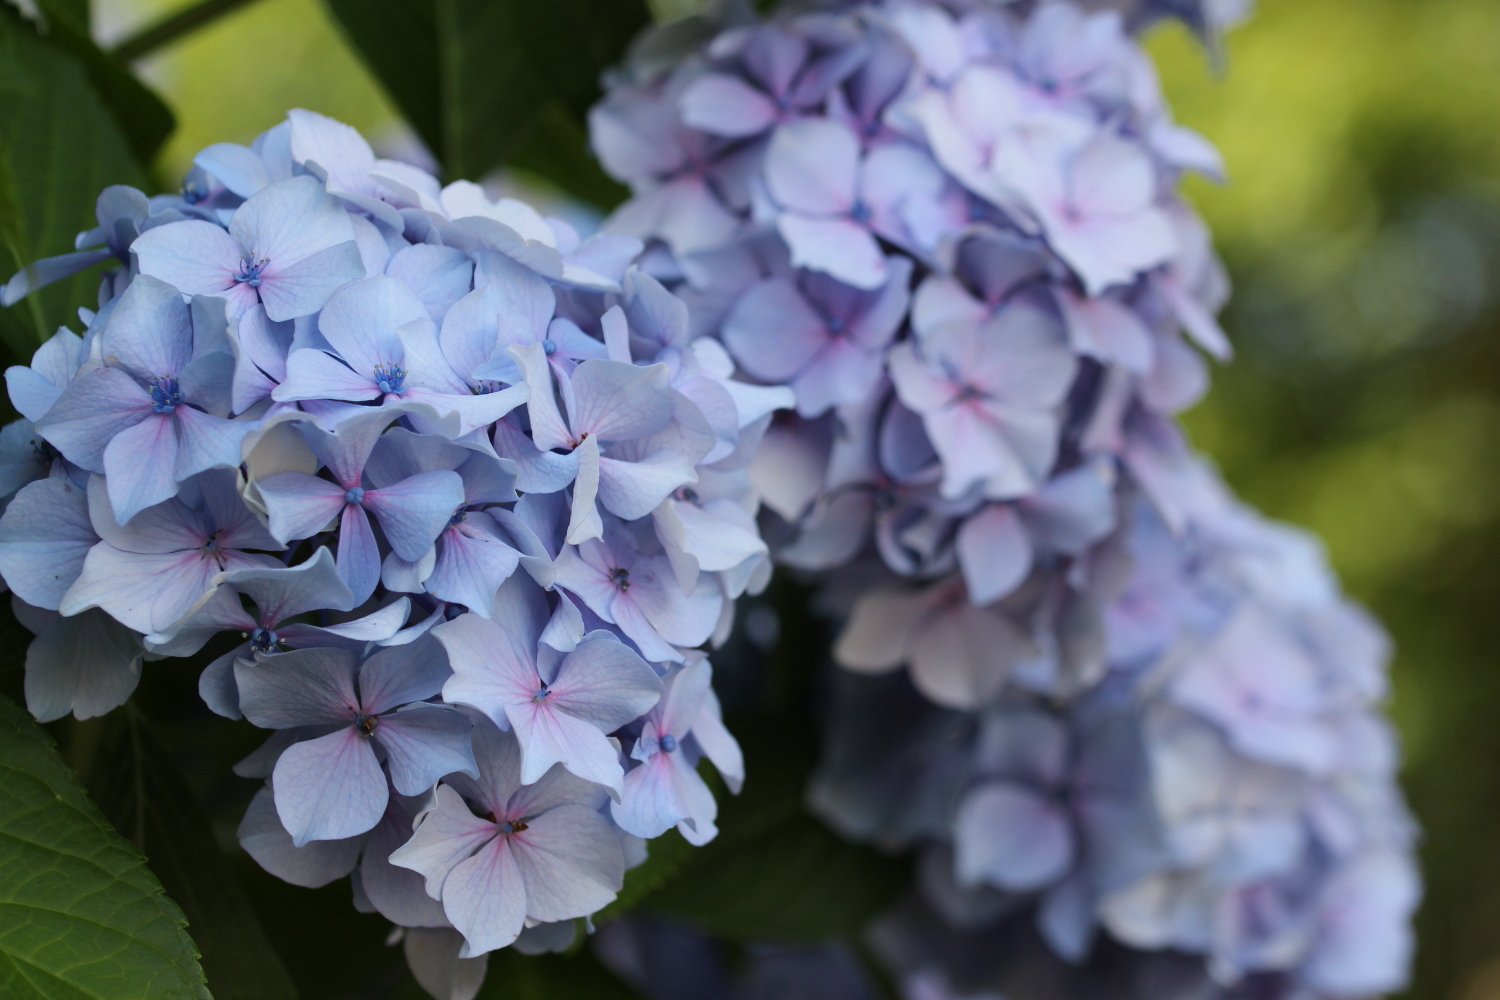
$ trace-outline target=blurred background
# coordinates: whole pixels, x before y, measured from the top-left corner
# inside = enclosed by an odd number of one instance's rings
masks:
[[[1427,882],[1412,1000],[1500,1000],[1500,644],[1494,636],[1500,587],[1500,81],[1500,4],[1487,0],[1259,0],[1251,20],[1232,32],[1214,61],[1176,25],[1158,29],[1149,39],[1178,119],[1216,142],[1230,166],[1227,186],[1190,182],[1189,195],[1210,223],[1236,286],[1224,323],[1236,342],[1237,360],[1216,372],[1213,390],[1186,418],[1191,432],[1248,502],[1321,534],[1348,588],[1383,618],[1397,642],[1391,711],[1405,741],[1405,786],[1425,832],[1422,848]],[[174,187],[194,151],[213,141],[246,141],[298,105],[350,122],[391,152],[413,143],[390,101],[357,60],[318,0],[258,0],[140,61],[136,66],[176,112],[178,126],[153,165],[154,183]],[[273,940],[349,912],[345,887],[307,893],[263,876],[248,861],[237,868]],[[93,34],[106,48],[181,6],[171,0],[92,0]],[[187,772],[216,818],[237,815],[214,789],[243,747],[208,754]],[[338,995],[338,984],[317,982],[334,969],[289,969],[307,996]],[[519,966],[506,995],[531,996]],[[367,946],[378,950],[381,920],[368,918]],[[373,951],[340,958],[391,964]],[[155,697],[172,701],[187,688],[176,684]],[[219,839],[232,844],[232,819],[224,818]],[[661,0],[657,13],[672,13],[684,4]],[[490,980],[509,976],[502,956]]]

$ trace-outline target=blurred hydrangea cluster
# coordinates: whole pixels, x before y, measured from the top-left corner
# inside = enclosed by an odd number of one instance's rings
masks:
[[[150,198],[125,186],[106,189],[77,253],[34,264],[3,288],[7,305],[48,281],[114,258],[81,336],[65,327],[5,378],[20,419],[0,432],[7,505],[0,521],[0,567],[21,621],[37,635],[26,654],[25,696],[39,720],[101,715],[131,695],[145,660],[215,652],[198,685],[212,711],[273,731],[235,772],[265,782],[238,828],[242,845],[267,870],[294,884],[316,887],[352,873],[355,903],[401,927],[417,979],[443,1000],[473,996],[492,949],[561,950],[574,939],[574,922],[610,904],[649,840],[674,827],[695,845],[715,837],[715,800],[697,768],[705,756],[735,791],[743,775],[741,751],[722,723],[703,646],[730,630],[736,597],[765,586],[771,569],[747,466],[775,408],[791,404],[791,390],[736,381],[729,353],[714,339],[691,340],[686,306],[631,263],[642,245],[624,234],[581,240],[571,226],[463,180],[446,186],[416,167],[378,159],[353,128],[296,110],[248,147],[222,143],[201,151],[180,195]]]
[[[1005,996],[1362,997],[1399,987],[1410,956],[1409,919],[1420,891],[1410,850],[1414,832],[1394,782],[1398,751],[1380,711],[1387,647],[1379,627],[1341,596],[1315,541],[1242,508],[1185,442],[1172,417],[1207,388],[1206,354],[1227,359],[1230,346],[1214,318],[1229,289],[1203,225],[1176,192],[1184,172],[1221,175],[1214,148],[1171,120],[1150,61],[1131,32],[1171,5],[1093,10],[1062,0],[1005,4],[966,0],[806,4],[763,21],[735,14],[669,27],[642,41],[590,117],[594,146],[606,168],[634,192],[604,228],[645,242],[641,266],[688,303],[692,338],[720,341],[746,378],[795,393],[795,410],[776,414],[750,464],[750,482],[765,500],[761,526],[778,561],[818,579],[824,608],[843,622],[825,755],[809,793],[812,808],[846,836],[923,855],[913,897],[871,929],[871,942],[912,1000]],[[1177,4],[1210,32],[1231,13],[1226,5]]]

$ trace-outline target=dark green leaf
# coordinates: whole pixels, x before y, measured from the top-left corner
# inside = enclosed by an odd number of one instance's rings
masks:
[[[567,955],[549,954],[528,957],[509,948],[491,953],[485,983],[476,1000],[619,1000],[637,1000],[637,994],[599,962],[590,948],[585,948]]]
[[[625,873],[624,884],[615,901],[595,915],[596,922],[602,922],[634,908],[674,879],[696,850],[674,829],[649,843],[649,856],[645,862]]]
[[[510,159],[510,164],[554,185],[575,196],[603,208],[613,207],[628,198],[629,190],[605,173],[590,149],[584,126],[560,100],[554,100],[540,110],[525,141]]]
[[[134,156],[143,167],[149,166],[157,152],[175,127],[175,118],[165,103],[136,77],[127,64],[100,49],[92,40],[87,15],[80,17],[76,0],[37,0],[47,22],[47,40],[79,60],[95,90],[119,125]]]
[[[749,778],[744,792],[736,798],[721,793],[720,836],[688,855],[668,880],[641,903],[642,908],[688,919],[727,937],[743,941],[817,941],[858,935],[868,920],[894,899],[909,880],[909,864],[844,841],[807,813],[802,803],[802,771],[793,760],[778,760],[777,742],[786,742],[773,728],[746,732],[742,727],[739,734],[746,751]]]
[[[99,190],[110,184],[123,183],[144,186],[144,176],[119,127],[97,95],[79,62],[43,38],[8,5],[0,2],[0,245],[0,276],[7,277],[35,259],[72,251],[75,233],[95,226],[93,207]],[[61,324],[75,321],[77,305],[96,305],[97,272],[90,271],[50,287],[9,309],[0,309],[0,338],[19,360],[28,359],[33,348]]]
[[[125,38],[111,50],[111,55],[120,60],[129,62],[146,56],[190,33],[198,30],[254,0],[197,0],[199,1],[178,9]]]
[[[354,45],[452,177],[477,177],[513,159],[535,138],[538,148],[529,154],[533,164],[560,165],[567,176],[547,176],[579,196],[597,198],[619,196],[595,169],[590,172],[582,122],[588,106],[597,98],[599,73],[620,59],[628,43],[649,19],[643,0],[550,0],[546,5],[524,0],[327,0]],[[570,132],[544,120],[558,111],[573,127]]]
[[[0,995],[10,1000],[117,1000],[210,998],[193,944],[184,928],[184,916],[146,867],[138,852],[116,833],[57,754],[49,737],[14,703],[0,697]]]
[[[104,717],[73,723],[68,756],[80,772],[92,796],[117,829],[140,849],[166,890],[187,916],[188,928],[201,951],[201,964],[217,1000],[279,1000],[296,997],[296,990],[237,881],[194,794],[134,705],[130,704]]]
[[[439,159],[444,161],[442,101],[443,83],[434,0],[327,0],[327,5],[364,62],[402,112],[407,121]]]

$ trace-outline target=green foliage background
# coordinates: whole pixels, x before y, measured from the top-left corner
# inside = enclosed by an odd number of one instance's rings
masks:
[[[1225,320],[1239,354],[1187,420],[1194,437],[1251,503],[1321,534],[1349,589],[1384,618],[1398,643],[1391,711],[1406,743],[1406,786],[1422,825],[1427,891],[1413,999],[1500,1000],[1500,725],[1500,657],[1491,638],[1500,573],[1500,4],[1482,0],[1262,0],[1252,21],[1230,34],[1219,73],[1181,29],[1166,26],[1149,39],[1178,118],[1216,141],[1230,165],[1228,186],[1192,182],[1188,191],[1212,226],[1237,288]],[[482,172],[485,157],[504,155],[602,203],[614,192],[576,153],[575,112],[589,89],[570,68],[566,87],[533,100],[540,110],[514,141],[483,135],[486,119],[442,120],[443,92],[384,94],[319,0],[257,0],[135,65],[175,114],[177,127],[149,164],[133,161],[161,120],[115,114],[119,87],[99,87],[100,64],[62,61],[6,28],[0,54],[0,250],[59,252],[88,224],[94,191],[114,181],[174,186],[194,151],[213,141],[245,141],[296,105],[333,115],[380,139],[398,136],[401,107],[434,147],[466,150],[465,172]],[[131,708],[107,719],[50,726],[107,817],[140,850],[187,917],[215,997],[421,997],[384,938],[384,920],[352,911],[345,882],[312,893],[278,883],[237,850],[232,831],[254,786],[228,770],[258,739],[249,726],[229,727],[197,705],[191,667],[149,666]],[[799,685],[812,664],[783,650],[772,661],[772,683],[742,700],[735,726],[752,757],[747,797],[726,807],[723,842],[696,854],[664,844],[628,890],[632,903],[702,919],[732,939],[767,934],[796,938],[848,930],[903,872],[877,856],[843,850],[797,811],[797,783],[813,749],[776,736],[807,727]],[[629,995],[585,954],[532,961],[505,953],[494,962],[484,996],[551,997]],[[92,278],[82,278],[0,317],[0,338],[13,349],[92,299]],[[93,0],[94,36],[106,45],[179,6],[174,0]],[[25,121],[8,112],[42,81],[74,95],[72,103],[49,118]],[[434,28],[485,7],[460,0],[420,0],[400,5]],[[10,157],[51,155],[59,183],[35,190],[7,169]],[[356,38],[379,0],[329,0]],[[796,892],[799,871],[835,879],[864,893]],[[789,880],[723,908],[714,902],[779,869]],[[0,658],[0,688],[19,691],[19,656]],[[816,624],[787,621],[785,631],[818,643]],[[43,3],[76,18],[85,0]],[[657,0],[656,12],[681,10],[691,0]],[[818,911],[819,897],[834,895],[845,908]],[[621,0],[622,24],[643,12]]]

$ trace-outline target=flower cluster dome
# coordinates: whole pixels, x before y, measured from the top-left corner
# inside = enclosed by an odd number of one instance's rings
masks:
[[[1340,595],[1314,541],[1245,510],[1187,445],[1172,417],[1206,390],[1208,357],[1227,360],[1230,344],[1214,317],[1229,291],[1205,227],[1177,191],[1184,173],[1223,174],[1213,146],[1173,121],[1134,29],[1162,10],[1092,10],[1064,0],[1003,4],[964,0],[880,0],[798,7],[762,20],[732,15],[646,40],[590,117],[599,158],[634,194],[605,224],[646,243],[641,265],[687,302],[694,333],[720,341],[748,380],[792,390],[796,406],[775,416],[749,469],[775,559],[820,580],[823,602],[843,623],[833,654],[841,666],[811,806],[844,835],[923,854],[913,898],[874,927],[871,940],[913,998],[1010,994],[1035,957],[1014,942],[1029,940],[1063,967],[1111,954],[1189,956],[1182,996],[1363,997],[1403,982],[1418,887],[1411,851],[1413,830],[1394,782],[1396,745],[1380,713],[1387,643],[1377,626]],[[1196,8],[1200,27],[1230,12]]]
[[[212,711],[273,731],[236,773],[266,781],[238,828],[242,845],[267,870],[297,885],[318,886],[354,872],[357,902],[407,929],[407,954],[424,985],[472,997],[487,952],[513,944],[527,951],[567,948],[579,919],[611,903],[648,840],[674,828],[695,845],[715,837],[716,803],[697,766],[706,757],[735,791],[744,774],[739,746],[722,724],[704,646],[729,632],[738,596],[765,587],[771,568],[748,466],[774,409],[791,404],[791,390],[737,381],[733,359],[717,341],[691,339],[686,306],[632,263],[642,244],[617,233],[584,240],[566,223],[463,180],[447,185],[405,163],[377,159],[355,129],[300,109],[246,147],[222,143],[202,150],[180,197],[110,187],[98,198],[98,229],[79,235],[80,252],[33,265],[5,286],[5,300],[111,257],[96,310],[80,310],[82,336],[64,327],[5,379],[23,419],[3,429],[7,502],[0,524],[0,567],[20,619],[37,635],[26,654],[26,700],[39,720],[101,715],[133,692],[145,659],[194,655],[225,632],[242,640],[207,664],[198,688]]]

